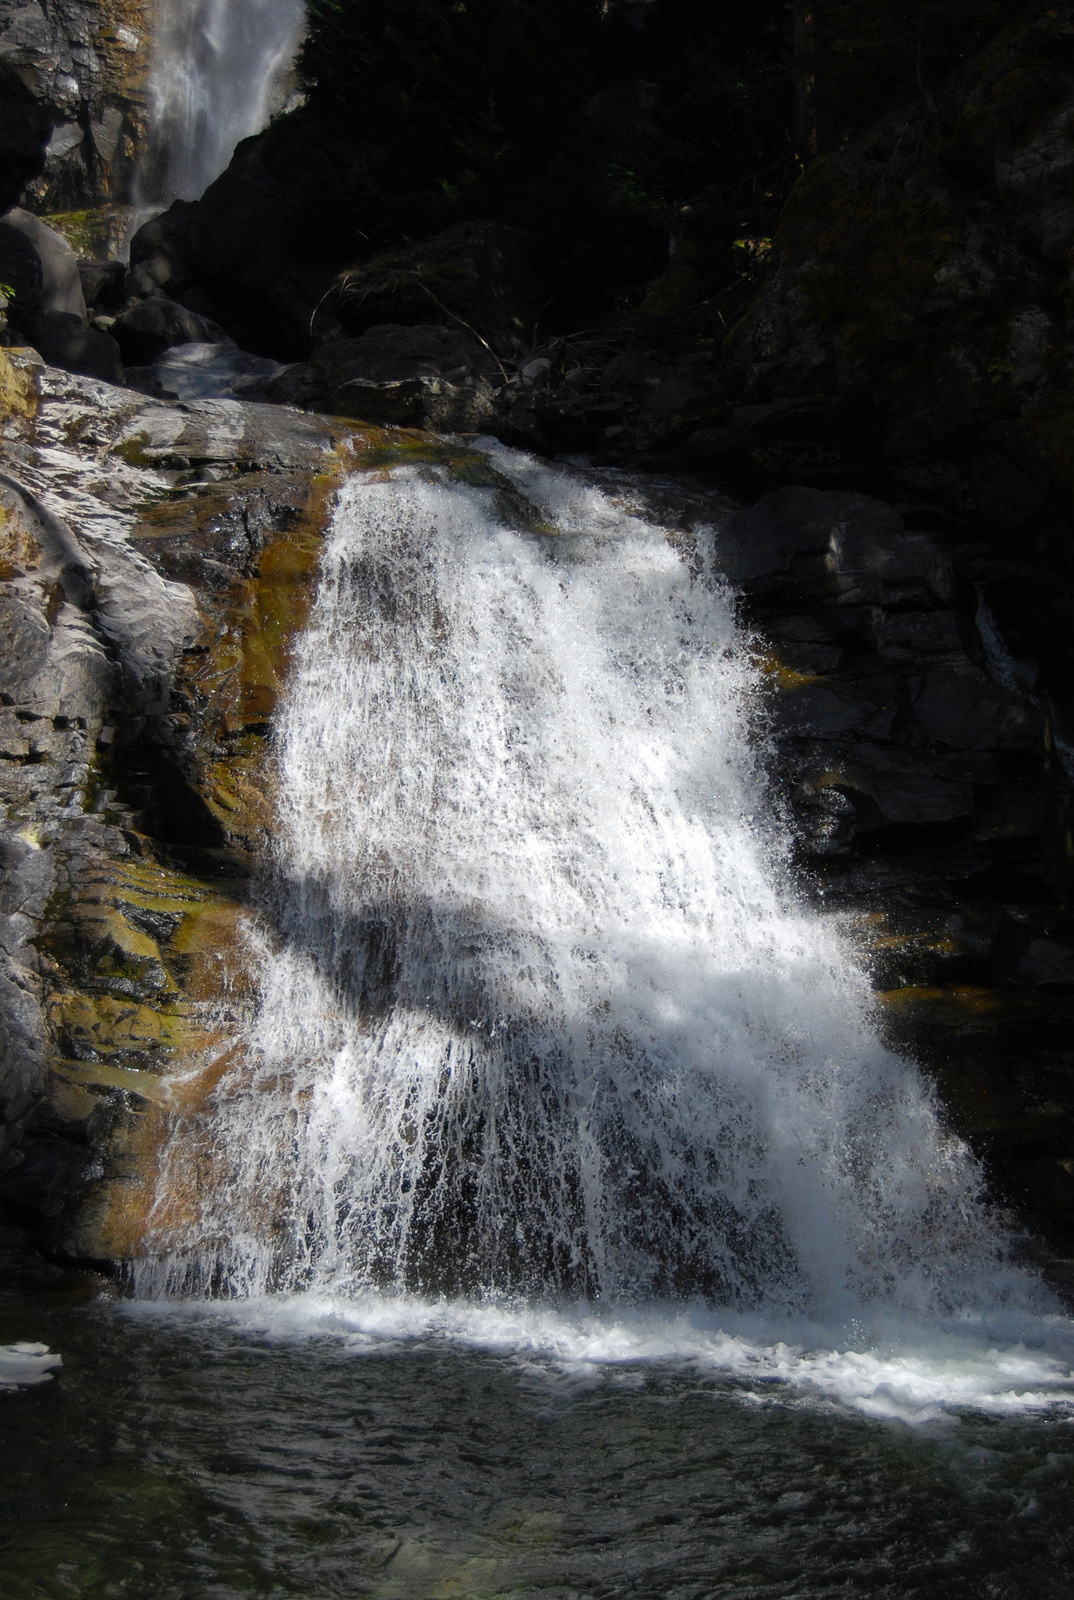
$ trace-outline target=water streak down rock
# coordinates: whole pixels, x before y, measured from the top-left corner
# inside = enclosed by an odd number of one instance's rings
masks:
[[[304,24],[303,0],[179,0],[161,11],[154,33],[149,86],[149,123],[146,150],[139,170],[138,197],[143,206],[164,206],[176,199],[195,200],[226,167],[239,141],[259,131],[284,101],[286,76],[292,65]]]

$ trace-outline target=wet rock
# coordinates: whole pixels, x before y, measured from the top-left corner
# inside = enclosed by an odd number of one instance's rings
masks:
[[[172,406],[69,372],[35,366],[32,406],[0,452],[0,839],[0,1204],[53,1251],[103,1258],[135,1249],[156,1145],[164,1135],[160,1076],[181,1061],[188,1070],[211,1045],[208,1021],[225,983],[233,1007],[241,1002],[242,883],[250,853],[268,825],[262,753],[287,642],[302,619],[315,566],[320,523],[314,480],[330,466],[339,435],[322,419],[224,400]]]
[[[984,761],[972,762],[962,757],[937,755],[906,747],[859,744],[840,761],[840,784],[851,793],[866,797],[873,805],[859,814],[862,825],[900,824],[918,826],[969,820],[974,813],[976,785],[994,782],[995,770]]]
[[[125,195],[145,133],[145,79],[151,22],[143,0],[114,0],[105,10],[88,0],[52,0],[45,6],[34,0],[8,0],[0,12],[0,106],[0,148],[9,158],[0,162],[4,184],[14,191],[0,206],[0,211],[16,201],[29,184],[32,209],[46,213],[100,206]]]
[[[788,687],[779,696],[776,711],[776,724],[782,731],[797,737],[816,739],[836,739],[852,733],[857,737],[883,737],[890,733],[895,714],[895,707],[882,706],[858,693],[850,685],[842,685],[837,689],[815,682]]]
[[[282,371],[279,363],[241,350],[230,339],[172,346],[148,368],[127,367],[125,380],[143,392],[161,398],[189,401],[205,397],[230,398],[258,401],[270,400],[269,387]]]

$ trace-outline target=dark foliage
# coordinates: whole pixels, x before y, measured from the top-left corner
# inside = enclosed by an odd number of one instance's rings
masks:
[[[912,95],[934,96],[962,61],[989,42],[1001,26],[1026,9],[1024,0],[823,0],[812,6],[820,148],[836,147],[894,105]]]
[[[647,283],[667,268],[669,243],[689,233],[693,262],[685,297],[710,295],[742,267],[733,243],[765,234],[802,165],[803,85],[808,82],[815,148],[835,146],[900,99],[932,93],[958,63],[1019,7],[1014,0],[760,0],[746,7],[737,0],[309,0],[310,32],[300,63],[308,103],[273,132],[272,158],[295,197],[296,223],[357,258],[468,219],[491,218],[528,228],[543,252],[561,323],[641,299]]]

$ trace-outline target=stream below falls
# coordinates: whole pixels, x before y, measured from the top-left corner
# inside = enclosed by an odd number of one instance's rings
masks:
[[[549,1596],[1059,1596],[1069,1593],[1074,1437],[1074,1325],[1012,1246],[919,1069],[880,1043],[868,983],[839,928],[796,896],[785,827],[765,774],[759,669],[719,575],[719,532],[670,535],[571,473],[489,443],[460,471],[417,464],[347,481],[338,499],[311,619],[297,647],[276,736],[277,825],[252,946],[260,997],[219,1087],[204,1106],[177,1110],[143,1256],[130,1265],[125,1295],[0,1300],[0,1342],[42,1341],[65,1362],[49,1383],[0,1395],[4,1596],[302,1597]]]

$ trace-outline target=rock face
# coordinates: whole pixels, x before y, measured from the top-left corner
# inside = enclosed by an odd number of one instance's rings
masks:
[[[812,164],[791,194],[773,247],[774,266],[765,288],[724,344],[721,368],[666,419],[663,439],[677,438],[682,452],[761,487],[787,481],[868,488],[898,502],[925,508],[934,528],[961,523],[978,546],[976,573],[1018,656],[1033,656],[1051,693],[1063,701],[1074,678],[1074,610],[1070,558],[1074,492],[1071,288],[1074,230],[1069,178],[1074,168],[1074,5],[1036,6],[963,70],[936,105],[921,103],[877,125],[855,145]]]
[[[35,112],[7,131],[14,119],[6,110],[0,125],[0,151],[31,145],[42,120],[52,126],[43,168],[28,161],[16,179],[19,188],[5,202],[10,206],[30,181],[29,205],[38,213],[65,212],[126,200],[145,126],[144,91],[151,15],[146,0],[21,0],[0,0],[0,81],[15,82],[31,97]]]
[[[854,918],[893,1042],[923,1057],[936,1076],[953,1123],[983,1156],[995,1190],[1068,1256],[1074,1239],[1074,1060],[1070,1048],[1074,1003],[1074,940],[1068,917],[1064,851],[1072,776],[1057,753],[1055,713],[1008,653],[987,604],[962,579],[958,555],[883,502],[852,492],[801,487],[778,490],[719,522],[714,533],[717,564],[739,589],[768,676],[774,777],[796,829],[799,868],[829,911]]]
[[[210,1017],[220,1016],[221,985],[235,984],[231,1005],[242,1005],[242,962],[236,959],[249,863],[266,828],[265,737],[290,634],[301,621],[316,558],[321,505],[345,439],[331,424],[275,409],[218,400],[168,406],[123,389],[41,366],[35,353],[0,352],[4,420],[0,472],[0,939],[0,1203],[51,1253],[82,1258],[118,1258],[133,1249],[152,1187],[153,1150],[162,1133],[168,1073],[184,1068],[187,1093],[203,1092],[213,1061]]]
[[[0,188],[0,214],[17,203],[26,187],[44,171],[52,128],[52,118],[8,62],[0,60]]]

